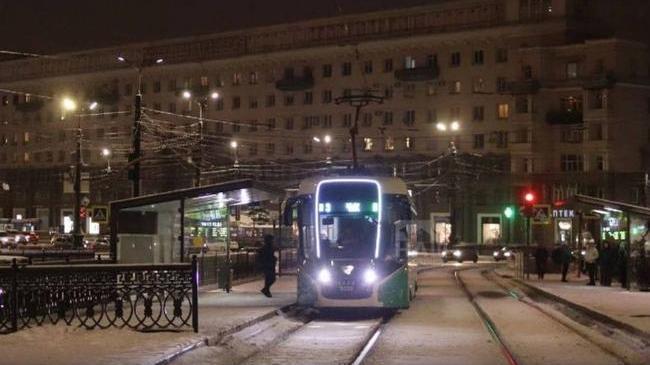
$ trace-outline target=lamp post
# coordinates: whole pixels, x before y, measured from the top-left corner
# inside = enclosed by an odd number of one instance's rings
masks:
[[[106,158],[107,162],[107,167],[106,171],[109,173],[111,172],[110,159],[111,153],[110,149],[106,148],[101,149],[101,153],[102,157]]]
[[[137,92],[134,101],[134,123],[132,129],[132,150],[129,156],[129,178],[132,182],[132,197],[140,196],[141,180],[140,175],[141,143],[141,125],[140,121],[141,117],[142,99],[142,71],[144,67],[159,65],[164,63],[164,58],[155,58],[148,60],[143,59],[137,63],[130,60],[122,55],[117,57],[117,61],[137,70],[138,75],[137,80]]]
[[[314,142],[321,144],[323,144],[326,154],[326,161],[327,165],[332,163],[330,153],[331,155],[331,151],[330,147],[332,139],[330,135],[324,135],[322,138],[317,136],[315,136],[312,138]]]
[[[194,97],[191,91],[185,89],[182,93],[183,99],[196,103],[199,108],[199,141],[198,141],[196,157],[193,159],[193,163],[195,171],[194,180],[194,186],[196,187],[200,186],[201,176],[201,166],[203,151],[203,133],[204,127],[203,118],[207,104],[208,104],[209,100],[217,100],[220,96],[218,92],[214,91]]]
[[[230,142],[230,146],[233,151],[234,155],[234,163],[233,167],[236,168],[240,167],[239,166],[238,157],[237,151],[239,146],[238,147],[238,143],[235,139]]]
[[[83,236],[81,230],[81,176],[82,162],[81,147],[83,135],[81,125],[81,114],[77,114],[76,145],[75,171],[74,174],[74,192],[75,196],[74,201],[74,217],[73,240],[73,246],[79,249],[82,245]],[[74,112],[78,109],[77,102],[70,98],[63,98],[61,105],[64,112]],[[97,102],[91,102],[87,108],[89,110],[94,110],[97,106]]]
[[[458,226],[459,218],[458,220],[459,211],[457,201],[457,192],[459,189],[459,178],[456,171],[457,165],[457,155],[458,151],[453,139],[448,142],[447,153],[451,158],[449,167],[452,174],[452,182],[451,187],[449,190],[449,204],[451,227],[449,243],[452,247],[458,242]],[[435,125],[437,130],[442,133],[454,133],[460,131],[460,123],[457,121],[452,121],[451,123],[439,122]]]

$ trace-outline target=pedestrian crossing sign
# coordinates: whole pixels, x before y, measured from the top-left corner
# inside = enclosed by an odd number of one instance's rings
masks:
[[[550,222],[551,214],[551,207],[548,205],[533,205],[532,224],[547,224]]]
[[[106,206],[94,206],[92,209],[92,215],[91,215],[93,223],[108,223],[108,207]]]

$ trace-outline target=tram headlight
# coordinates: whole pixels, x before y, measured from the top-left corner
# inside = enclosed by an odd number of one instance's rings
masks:
[[[327,284],[331,282],[331,280],[332,280],[330,271],[326,268],[323,268],[319,271],[318,276],[318,281],[324,284]]]
[[[448,255],[448,251],[444,250],[443,252],[442,250],[441,256],[446,257]]]
[[[511,252],[508,251],[504,253],[505,258],[506,257],[510,257],[511,256]]]
[[[453,252],[453,256],[458,258],[458,257],[462,256],[460,255],[462,254],[460,250],[456,250]]]
[[[498,251],[494,251],[493,253],[493,257],[494,255],[495,257],[499,255],[499,252]]]
[[[370,284],[374,283],[377,279],[377,275],[374,269],[370,268],[364,272],[364,276],[363,276],[365,284]]]

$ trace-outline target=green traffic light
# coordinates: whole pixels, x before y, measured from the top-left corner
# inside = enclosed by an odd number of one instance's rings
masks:
[[[505,217],[509,219],[513,217],[514,215],[514,209],[511,207],[509,206],[505,208],[503,214],[504,212]]]

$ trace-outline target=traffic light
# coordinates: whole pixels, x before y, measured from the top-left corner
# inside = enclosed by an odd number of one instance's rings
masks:
[[[533,207],[537,202],[537,197],[534,191],[529,190],[525,190],[522,194],[522,203],[520,211],[523,216],[528,217],[532,217],[533,213]]]
[[[511,219],[514,215],[514,211],[513,207],[509,206],[508,206],[504,209],[503,213],[506,218]]]

